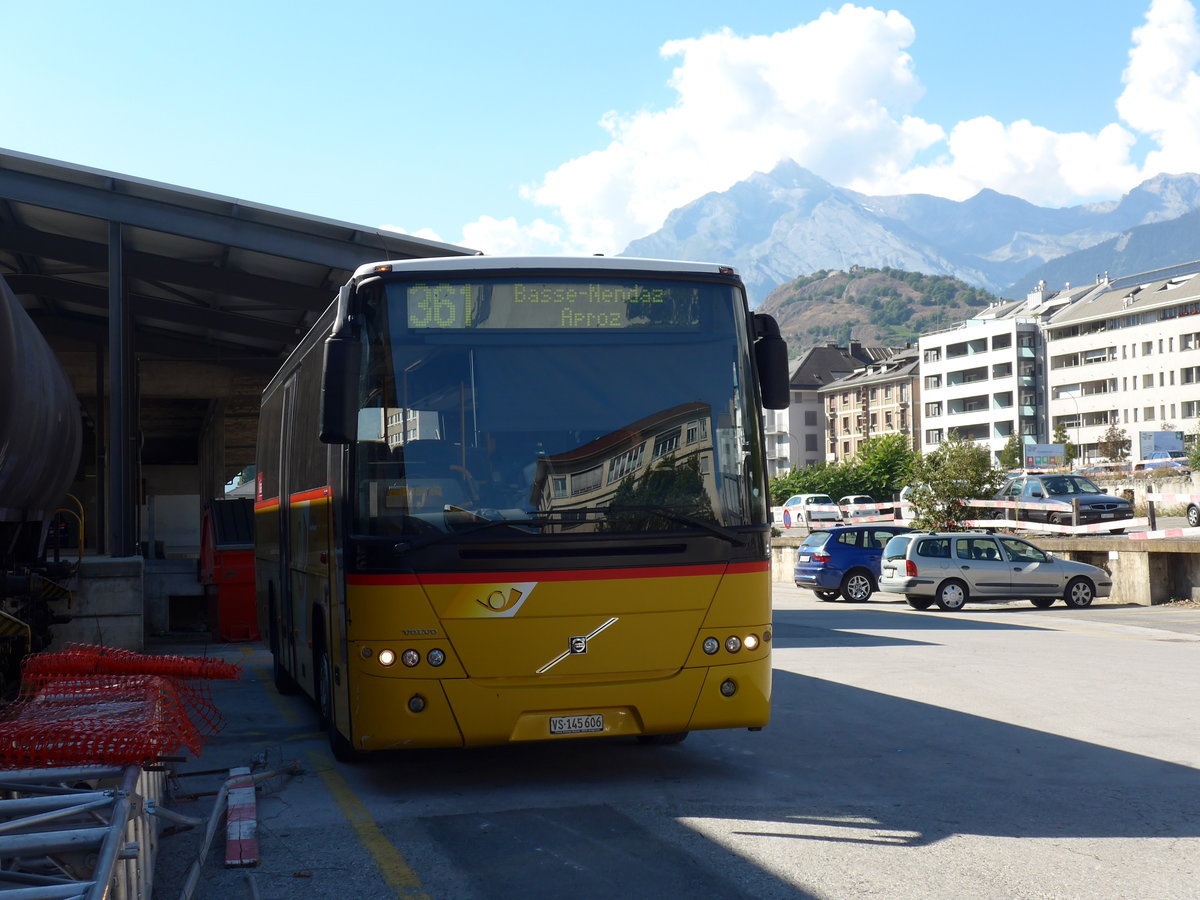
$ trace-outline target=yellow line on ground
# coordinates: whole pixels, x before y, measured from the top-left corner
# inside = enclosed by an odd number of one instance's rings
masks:
[[[390,842],[373,819],[366,807],[338,772],[335,763],[327,752],[309,751],[309,759],[313,770],[319,773],[341,812],[354,829],[360,842],[373,858],[385,882],[396,896],[428,900],[419,880],[397,848]]]

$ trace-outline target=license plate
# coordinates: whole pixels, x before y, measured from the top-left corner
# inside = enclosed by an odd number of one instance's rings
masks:
[[[554,716],[549,718],[550,733],[558,735],[565,734],[594,733],[604,732],[604,717],[600,714],[589,714],[587,715],[563,716]]]
[[[798,561],[802,562],[806,562],[810,561],[810,556],[806,554],[799,554],[798,557]]]
[[[883,567],[883,574],[889,577],[893,576],[896,571],[894,567]]]
[[[1115,518],[1115,513],[1102,513],[1101,516],[1102,519],[1110,519]]]

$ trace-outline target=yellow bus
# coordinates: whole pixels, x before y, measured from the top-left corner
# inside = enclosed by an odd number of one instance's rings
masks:
[[[468,746],[630,735],[646,743],[676,743],[693,730],[767,725],[771,682],[770,525],[760,407],[785,408],[789,399],[786,348],[773,318],[751,312],[736,271],[714,264],[609,258],[494,258],[476,256],[386,262],[360,267],[264,391],[259,424],[255,512],[257,600],[261,627],[269,638],[276,688],[311,695],[339,760],[383,749]]]

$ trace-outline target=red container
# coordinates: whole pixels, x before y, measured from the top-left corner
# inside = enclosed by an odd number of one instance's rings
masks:
[[[248,498],[211,500],[204,508],[201,535],[200,577],[208,603],[210,621],[219,640],[229,642],[258,641],[261,637],[257,622],[255,588],[253,530],[253,503]]]

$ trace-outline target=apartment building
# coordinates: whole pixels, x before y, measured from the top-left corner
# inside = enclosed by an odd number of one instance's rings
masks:
[[[919,447],[920,426],[919,353],[917,348],[909,347],[860,367],[850,374],[819,390],[826,411],[826,462],[837,462],[853,458],[866,440],[890,434],[903,434],[909,437],[909,447]]]
[[[768,451],[768,468],[772,475],[784,473],[792,468],[818,465],[826,460],[826,413],[821,393],[823,388],[877,359],[884,358],[892,352],[883,348],[864,348],[858,341],[850,341],[845,348],[829,343],[806,350],[793,367],[790,376],[791,401],[788,409],[779,411],[773,416],[767,411],[768,431],[767,435]],[[782,456],[784,447],[787,451],[786,462]]]
[[[1039,441],[1045,433],[1047,418],[1045,402],[1040,386],[1042,379],[1040,317],[1032,314],[1032,304],[1028,301],[993,305],[978,317],[920,338],[921,430],[919,449],[923,454],[931,451],[952,434],[985,445],[996,459],[1012,434],[1021,434],[1026,443]]]
[[[1200,421],[1200,261],[1110,281],[1106,276],[1081,297],[1055,314],[1045,329],[1046,377],[1050,433],[1061,423],[1084,460],[1099,459],[1098,444],[1112,425],[1124,430],[1136,449],[1138,431],[1179,430],[1193,436]]]

